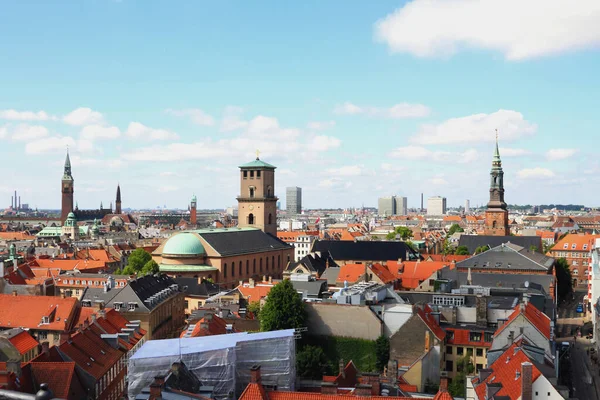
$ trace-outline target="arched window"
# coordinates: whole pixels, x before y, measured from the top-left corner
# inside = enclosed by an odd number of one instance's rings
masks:
[[[578,269],[573,269],[572,272],[572,276],[577,276],[578,274]]]
[[[495,228],[497,227],[497,222],[495,219],[492,223],[492,227]]]
[[[269,225],[272,224],[272,215],[273,214],[269,213],[268,218],[268,223]]]
[[[272,258],[272,268],[275,269],[275,259],[273,255]]]
[[[231,276],[232,278],[235,277],[235,262],[232,262],[231,269]]]
[[[256,259],[253,259],[253,274],[257,273],[256,272]]]
[[[224,263],[223,272],[223,277],[226,278],[227,278],[227,263]]]
[[[259,260],[259,272],[262,273],[263,271],[263,267],[262,256]]]
[[[249,196],[250,198],[254,198],[255,190],[256,189],[252,186],[250,187],[249,188]]]
[[[239,276],[241,277],[243,273],[243,270],[242,261],[239,261],[238,267],[239,269]]]
[[[266,260],[266,271],[270,270],[269,269],[269,259],[267,255]]]
[[[277,267],[280,268],[281,268],[281,255],[278,255],[277,263]]]
[[[251,212],[248,216],[248,224],[250,225],[254,225],[255,221],[254,215]]]
[[[268,186],[267,189],[267,197],[270,197],[268,198],[272,197],[272,190],[271,186]]]
[[[249,260],[246,260],[246,275],[249,275]]]

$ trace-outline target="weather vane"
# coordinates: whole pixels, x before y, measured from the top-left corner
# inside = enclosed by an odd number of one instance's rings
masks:
[[[498,141],[498,129],[495,129],[496,135],[496,141]]]
[[[257,149],[256,152],[256,158],[258,161],[259,157],[260,151]]]

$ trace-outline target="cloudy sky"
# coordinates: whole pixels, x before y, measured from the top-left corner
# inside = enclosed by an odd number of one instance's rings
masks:
[[[23,202],[42,208],[60,207],[60,181],[66,146],[70,149],[79,208],[94,208],[113,199],[117,182],[121,183],[124,207],[185,207],[193,192],[198,195],[200,209],[232,206],[238,193],[238,164],[252,160],[258,148],[262,159],[277,166],[277,194],[284,200],[286,186],[302,186],[305,208],[375,205],[379,196],[398,194],[407,196],[411,207],[418,205],[420,194],[447,196],[449,205],[485,203],[495,132],[498,128],[508,203],[580,203],[598,206],[600,123],[600,2],[596,0],[569,2],[554,0],[418,0],[403,3],[396,1],[226,1],[76,0],[37,2],[24,0],[2,4],[0,13],[0,151],[3,168],[0,183],[0,207],[9,206],[11,190],[20,190]]]

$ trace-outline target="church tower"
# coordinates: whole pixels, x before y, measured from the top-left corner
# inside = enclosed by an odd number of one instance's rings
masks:
[[[485,235],[498,236],[510,236],[507,206],[504,200],[503,171],[498,146],[498,136],[496,132],[496,144],[492,164],[492,168],[490,174],[490,197],[485,214]]]
[[[116,197],[116,201],[115,206],[116,206],[115,210],[115,214],[120,214],[122,213],[121,208],[121,196],[120,185],[118,184],[117,188]]]
[[[276,210],[277,198],[274,193],[275,171],[276,167],[260,160],[258,154],[255,160],[240,166],[240,194],[238,198],[238,227],[253,227],[258,228],[265,232],[275,236],[277,235]]]
[[[62,202],[61,205],[61,223],[64,224],[68,216],[73,210],[74,184],[74,180],[71,173],[71,165],[68,150],[64,166],[64,172],[61,183]]]
[[[193,226],[197,224],[197,198],[194,193],[191,199],[190,206],[190,222]]]

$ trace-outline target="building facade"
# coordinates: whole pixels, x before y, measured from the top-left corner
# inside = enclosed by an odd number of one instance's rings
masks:
[[[403,215],[403,216],[408,214],[407,199],[407,197],[398,196],[394,196],[395,214],[393,215]]]
[[[237,199],[238,203],[238,226],[242,228],[248,227],[261,229],[264,232],[276,236],[277,232],[276,213],[276,204],[278,199],[275,195],[275,171],[276,167],[260,160],[258,156],[254,161],[245,164],[240,166],[240,194]]]
[[[286,187],[286,207],[287,215],[294,215],[301,214],[302,208],[302,189],[299,187]]]
[[[439,196],[429,197],[427,203],[427,215],[445,215],[447,210],[446,199],[447,198]]]

